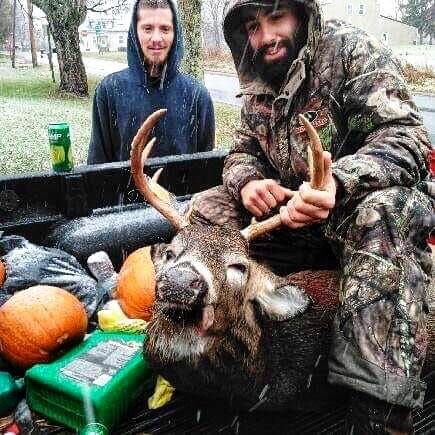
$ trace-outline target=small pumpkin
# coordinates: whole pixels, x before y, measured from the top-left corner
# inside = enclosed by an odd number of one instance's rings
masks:
[[[151,318],[153,305],[155,300],[155,269],[151,258],[150,247],[144,247],[133,252],[125,261],[118,275],[117,289],[115,295],[122,309],[127,316],[131,318],[143,319],[147,321]]]
[[[6,268],[4,262],[0,260],[0,286],[1,288],[6,279]]]
[[[36,286],[16,293],[4,304],[0,308],[0,355],[13,365],[25,369],[37,363],[48,362],[55,358],[60,351],[83,339],[87,330],[88,322],[85,309],[77,298],[65,290],[56,287],[46,286]]]

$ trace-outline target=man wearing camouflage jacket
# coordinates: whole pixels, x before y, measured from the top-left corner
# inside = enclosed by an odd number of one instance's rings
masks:
[[[329,364],[329,382],[353,390],[346,424],[348,434],[413,433],[410,409],[422,406],[426,387],[420,376],[426,350],[427,291],[431,269],[431,262],[425,238],[430,229],[423,226],[434,213],[433,204],[424,187],[428,178],[428,158],[431,146],[420,116],[407,88],[399,65],[388,49],[362,31],[342,22],[334,21],[323,23],[317,0],[278,0],[260,1],[238,0],[232,2],[224,21],[224,34],[232,52],[240,80],[243,103],[241,124],[224,168],[224,185],[198,195],[189,214],[192,221],[210,224],[245,226],[253,216],[261,218],[279,210],[285,228],[257,247],[254,255],[283,260],[290,269],[331,266],[330,258],[337,258],[341,273],[340,306],[334,326],[334,335]],[[298,114],[303,114],[311,120],[322,140],[327,171],[324,191],[315,191],[308,185],[307,133],[298,120]]]

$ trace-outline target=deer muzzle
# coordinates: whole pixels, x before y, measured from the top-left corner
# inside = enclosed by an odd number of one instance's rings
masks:
[[[167,269],[157,276],[157,301],[176,306],[179,308],[191,309],[204,306],[206,297],[208,292],[208,288],[207,284],[200,274],[187,265],[183,266],[178,266]]]

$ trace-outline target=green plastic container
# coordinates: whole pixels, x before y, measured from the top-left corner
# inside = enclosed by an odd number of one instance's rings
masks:
[[[145,336],[140,334],[106,333],[98,331],[92,334],[83,343],[51,364],[39,364],[28,370],[25,376],[28,404],[33,411],[64,426],[80,431],[89,423],[99,423],[110,429],[120,422],[140,395],[151,386],[152,376],[148,362],[143,357],[142,349]]]
[[[14,380],[10,374],[6,372],[0,372],[0,418],[5,417],[12,413],[18,404],[24,394],[24,383],[23,379]]]

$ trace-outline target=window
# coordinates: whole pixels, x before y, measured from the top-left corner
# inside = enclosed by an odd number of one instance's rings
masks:
[[[359,9],[358,14],[361,15],[365,15],[365,6],[364,4],[360,4],[359,7]]]
[[[120,45],[124,44],[124,37],[125,36],[121,35],[119,37],[119,43]]]
[[[347,11],[348,15],[352,15],[353,13],[353,6],[352,4],[348,4],[347,7]]]

